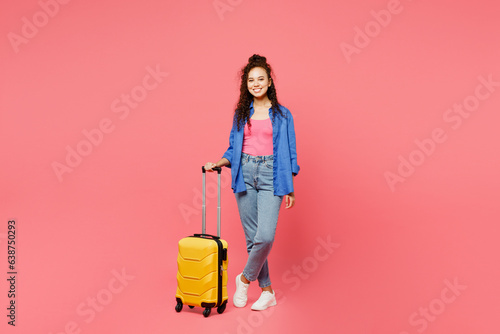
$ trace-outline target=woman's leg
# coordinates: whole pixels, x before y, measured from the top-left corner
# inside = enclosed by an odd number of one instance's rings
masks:
[[[257,205],[257,191],[254,186],[255,164],[253,160],[249,160],[248,156],[243,155],[241,165],[247,191],[235,193],[235,196],[242,225],[246,241],[247,254],[248,252],[249,254],[253,246],[253,241],[257,231],[258,218]],[[248,283],[245,276],[241,279],[246,283]]]
[[[267,258],[272,247],[276,230],[279,212],[283,196],[274,196],[273,179],[273,172],[272,161],[257,160],[253,163],[248,163],[244,166],[249,167],[251,176],[249,180],[251,184],[251,200],[254,201],[256,208],[252,207],[256,214],[252,216],[251,224],[244,224],[245,234],[247,237],[247,250],[249,250],[249,257],[242,275],[250,281],[259,280],[259,286],[262,288],[270,287],[271,283],[269,273]],[[247,183],[247,194],[249,187]]]
[[[279,212],[283,197],[274,195],[272,190],[259,190],[257,194],[257,206],[258,226],[253,241],[253,246],[250,252],[247,263],[243,272],[245,277],[251,281],[258,278],[260,288],[266,288],[271,286],[271,282],[270,278],[267,258],[271,250],[274,240],[277,224]]]
[[[243,228],[246,240],[247,248],[249,254],[253,246],[253,240],[257,230],[257,191],[254,187],[253,176],[254,167],[248,156],[242,155],[241,166],[247,190],[239,193],[235,193],[235,197],[237,202],[240,218]],[[250,281],[247,280],[244,275],[241,274],[236,277],[236,290],[233,297],[233,303],[235,307],[242,307],[246,306],[247,300],[247,293]]]

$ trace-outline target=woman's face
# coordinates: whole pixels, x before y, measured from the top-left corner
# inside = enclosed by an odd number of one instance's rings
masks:
[[[254,97],[259,98],[266,96],[268,88],[271,86],[271,81],[268,76],[264,68],[260,67],[255,67],[250,70],[248,74],[247,85],[249,91]]]

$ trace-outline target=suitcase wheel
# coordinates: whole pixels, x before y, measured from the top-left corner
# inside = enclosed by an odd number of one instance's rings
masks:
[[[223,304],[218,307],[217,306],[217,311],[220,315],[221,314],[225,311],[227,302],[227,300],[223,302]]]
[[[176,312],[180,312],[182,310],[183,306],[182,302],[178,302],[176,306],[175,307]]]
[[[189,305],[189,308],[192,309],[196,306]]]
[[[207,307],[203,312],[203,316],[206,317],[208,317],[209,316],[211,312],[211,308]]]

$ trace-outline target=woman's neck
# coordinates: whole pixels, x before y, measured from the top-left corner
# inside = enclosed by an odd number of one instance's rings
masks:
[[[254,108],[264,107],[268,106],[272,104],[270,100],[266,95],[265,97],[259,98],[255,98],[254,96],[253,104]]]

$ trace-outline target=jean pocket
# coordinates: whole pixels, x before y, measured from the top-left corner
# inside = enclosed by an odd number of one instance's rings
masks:
[[[272,170],[273,168],[273,161],[271,160],[265,160],[263,163],[266,167]]]
[[[249,157],[247,156],[242,156],[241,161],[241,166],[245,166],[248,162],[249,161]]]

